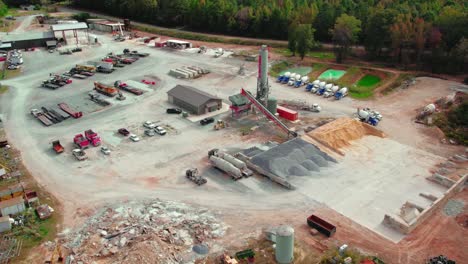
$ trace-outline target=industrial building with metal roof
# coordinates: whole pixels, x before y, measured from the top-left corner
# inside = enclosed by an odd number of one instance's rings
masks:
[[[222,106],[222,99],[190,86],[178,85],[173,88],[167,92],[168,96],[168,101],[184,109],[193,114],[197,114],[199,115],[219,110]]]
[[[7,44],[11,44],[11,49],[23,49],[35,47],[46,47],[46,42],[51,40],[55,40],[54,32],[48,31],[46,32],[37,32],[15,33],[9,33],[4,35],[0,37],[2,45]]]

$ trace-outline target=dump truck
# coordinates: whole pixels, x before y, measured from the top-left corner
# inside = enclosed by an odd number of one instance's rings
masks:
[[[200,176],[197,168],[192,168],[187,170],[186,171],[186,176],[187,178],[195,183],[200,186],[206,183],[207,183],[207,179],[203,178],[205,177]]]
[[[59,103],[58,105],[60,109],[67,113],[71,116],[75,118],[79,118],[83,116],[83,113],[81,112],[77,112],[72,109],[67,105],[69,104],[63,103]]]
[[[101,139],[96,132],[95,132],[91,129],[89,129],[85,131],[85,136],[89,143],[95,147],[100,145],[101,143]]]
[[[328,237],[331,237],[336,231],[336,227],[330,223],[319,217],[315,215],[310,215],[307,219],[307,223],[310,227],[315,229]]]
[[[94,82],[94,88],[97,92],[101,93],[110,97],[112,97],[116,96],[119,92],[115,87],[101,83],[97,82]]]
[[[72,154],[74,155],[77,160],[82,161],[86,160],[88,157],[84,151],[85,150],[79,149],[74,149],[73,151],[72,149]]]
[[[90,143],[86,137],[81,134],[76,134],[73,141],[75,145],[81,149],[84,149],[89,147]]]
[[[58,154],[63,153],[64,149],[65,148],[61,145],[59,140],[56,140],[52,142],[52,147],[54,151]]]

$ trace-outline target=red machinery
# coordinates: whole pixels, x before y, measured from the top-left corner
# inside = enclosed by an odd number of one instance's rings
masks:
[[[112,86],[97,82],[94,82],[94,89],[98,92],[111,97],[115,96],[120,92],[116,88]]]
[[[59,103],[58,106],[64,111],[70,115],[75,118],[79,118],[83,116],[83,113],[81,112],[77,112],[72,109],[67,105],[69,104],[63,103]]]
[[[74,138],[74,143],[81,149],[83,149],[88,148],[90,143],[86,137],[81,134],[76,134]]]
[[[101,143],[101,139],[98,135],[97,133],[90,129],[85,131],[85,136],[88,141],[95,147],[100,145]]]

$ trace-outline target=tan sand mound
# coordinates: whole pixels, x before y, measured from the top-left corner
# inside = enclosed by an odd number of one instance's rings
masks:
[[[381,131],[372,126],[354,119],[348,118],[339,118],[316,129],[306,134],[328,147],[331,148],[341,154],[344,154],[339,149],[350,145],[350,141],[356,140],[368,135],[371,135],[384,138],[385,134]]]

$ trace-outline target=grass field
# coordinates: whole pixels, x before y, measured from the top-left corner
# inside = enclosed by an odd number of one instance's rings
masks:
[[[270,75],[274,77],[275,79],[279,74],[284,71],[292,65],[290,62],[285,61],[281,61],[281,62],[274,64],[270,69]]]
[[[328,69],[319,76],[319,79],[334,81],[338,80],[345,75],[346,71],[342,70]]]
[[[350,96],[354,97],[355,98],[364,99],[372,96],[373,94],[373,90],[378,86],[381,81],[381,80],[378,76],[367,74],[362,78],[355,84],[350,87]]]

